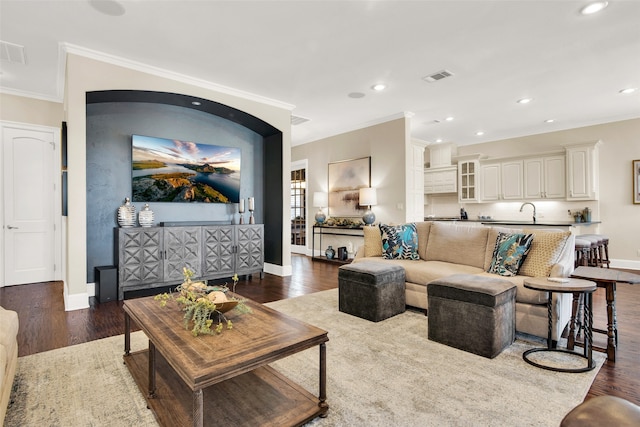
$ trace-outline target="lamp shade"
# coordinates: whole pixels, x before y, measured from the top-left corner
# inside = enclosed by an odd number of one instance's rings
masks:
[[[371,188],[360,188],[359,193],[359,206],[372,206],[377,204],[377,193],[375,188],[369,187]]]
[[[323,207],[327,207],[328,205],[328,194],[324,192],[314,192],[313,197],[313,206],[322,208]]]

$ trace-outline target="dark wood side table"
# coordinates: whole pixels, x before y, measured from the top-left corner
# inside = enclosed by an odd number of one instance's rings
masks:
[[[552,281],[545,277],[536,277],[524,279],[524,287],[539,291],[544,291],[548,293],[548,301],[547,305],[548,317],[548,335],[546,348],[536,348],[528,350],[523,353],[523,358],[527,363],[540,368],[560,372],[578,373],[592,370],[595,366],[592,356],[592,316],[591,312],[592,302],[592,295],[597,287],[595,283],[590,281],[578,279],[569,279],[565,282]],[[552,298],[554,292],[559,293],[571,293],[575,295],[582,293],[584,297],[585,329],[585,338],[584,351],[582,355],[573,351],[566,349],[553,348],[552,335],[552,326],[553,322],[552,313]],[[538,352],[554,352],[563,353],[580,356],[587,360],[587,366],[582,368],[564,368],[548,366],[530,360],[529,355]],[[572,314],[571,321],[570,335],[574,334],[575,317]]]
[[[605,288],[606,292],[607,316],[607,330],[593,328],[593,332],[601,333],[607,335],[607,347],[603,348],[594,346],[595,350],[607,352],[607,359],[615,363],[617,342],[618,342],[616,308],[615,303],[616,287],[616,283],[640,284],[640,275],[623,271],[596,267],[580,266],[574,270],[570,277],[594,281],[598,287]],[[576,310],[574,307],[574,315]]]

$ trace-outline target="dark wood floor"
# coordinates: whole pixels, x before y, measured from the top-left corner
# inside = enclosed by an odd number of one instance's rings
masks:
[[[49,282],[0,288],[0,306],[19,312],[20,330],[18,338],[19,355],[23,356],[121,334],[124,330],[124,316],[121,302],[96,303],[92,297],[90,308],[68,312],[64,311],[62,282]],[[619,346],[616,363],[606,361],[590,390],[587,398],[599,395],[612,395],[622,397],[635,403],[640,404],[640,304],[640,286],[618,284],[616,296],[619,337]],[[293,297],[337,287],[337,265],[321,262],[313,262],[309,257],[294,255],[292,259],[293,273],[289,278],[265,274],[264,279],[240,280],[236,289],[237,293],[262,303]],[[606,330],[606,317],[604,293],[599,288],[594,297],[594,323],[598,327]],[[605,345],[604,336],[595,335],[596,344]]]

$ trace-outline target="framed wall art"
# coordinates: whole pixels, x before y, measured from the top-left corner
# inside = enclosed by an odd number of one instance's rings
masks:
[[[633,177],[633,182],[632,186],[633,190],[633,204],[640,204],[640,159],[632,161]]]
[[[365,187],[371,187],[371,157],[360,158],[329,163],[328,168],[328,194],[329,198],[328,207],[328,212],[330,217],[360,217],[367,208],[359,206],[359,189]]]

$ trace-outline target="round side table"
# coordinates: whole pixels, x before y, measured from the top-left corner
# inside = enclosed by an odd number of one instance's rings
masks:
[[[593,336],[592,327],[593,322],[592,309],[592,295],[597,287],[595,283],[587,280],[577,279],[562,279],[564,282],[553,281],[545,277],[536,277],[524,279],[524,287],[529,289],[547,292],[548,296],[547,310],[548,314],[548,330],[547,347],[543,348],[536,348],[528,350],[523,353],[523,358],[527,363],[540,368],[558,372],[580,373],[592,370],[595,366],[592,356],[592,340]],[[584,354],[564,349],[553,348],[552,343],[552,297],[554,292],[559,293],[571,293],[575,296],[582,292],[584,296],[585,335],[584,344]],[[553,352],[564,353],[581,357],[587,360],[587,366],[582,368],[563,368],[543,365],[529,359],[529,355],[538,352]],[[575,321],[572,315],[571,322]]]

